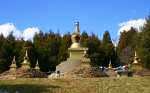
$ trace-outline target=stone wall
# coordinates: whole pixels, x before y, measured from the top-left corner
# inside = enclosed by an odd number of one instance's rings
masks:
[[[57,66],[56,67],[56,71],[60,71],[60,73],[67,73],[74,69],[75,68],[82,66],[81,65],[81,61],[79,60],[71,60],[62,62]]]

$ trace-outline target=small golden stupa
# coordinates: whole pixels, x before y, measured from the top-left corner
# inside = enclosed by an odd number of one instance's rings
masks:
[[[26,49],[26,52],[23,63],[22,62],[22,67],[25,68],[30,68],[30,64],[28,54]]]
[[[39,68],[38,59],[37,62],[35,66],[35,69],[39,70]]]
[[[135,50],[135,54],[134,61],[131,66],[131,69],[138,68],[142,68],[142,65],[139,61],[139,59]]]
[[[17,67],[15,59],[15,57],[14,55],[12,63],[10,67],[10,70],[15,70]]]
[[[111,60],[109,60],[108,68],[108,72],[112,72],[113,71],[112,64]]]
[[[89,57],[88,59],[88,56],[86,48],[84,50],[83,58],[81,62],[81,66],[91,66],[90,63],[91,62]]]
[[[109,67],[107,68],[112,69],[111,59],[110,61],[109,59]]]

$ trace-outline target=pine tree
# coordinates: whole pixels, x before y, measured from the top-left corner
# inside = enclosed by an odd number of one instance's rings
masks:
[[[134,38],[137,33],[136,29],[132,27],[131,28],[130,30],[121,32],[120,38],[118,44],[118,52],[120,53],[122,50],[123,49],[128,46],[130,45],[131,47],[135,47],[135,45]]]
[[[44,59],[44,53],[45,55],[43,47],[44,45],[44,37],[45,35],[42,31],[42,29],[39,33],[35,33],[34,38],[33,36],[33,41],[35,52],[36,61],[37,59],[39,63],[39,67],[41,71],[45,71],[46,66],[44,65],[47,65]]]
[[[86,42],[85,42],[88,37],[88,35],[86,31],[84,30],[81,36],[82,36],[81,38],[81,42],[85,47]]]
[[[147,20],[146,18],[146,23],[142,29],[142,32],[140,34],[141,38],[139,42],[138,49],[138,53],[139,57],[143,58],[142,59],[142,63],[145,68],[150,69],[150,42],[149,44],[150,40],[150,15],[149,13]]]
[[[58,55],[56,56],[57,58],[56,58],[56,62],[55,62],[56,63],[55,66],[58,65],[60,63],[58,59],[59,59],[59,52],[60,52],[61,42],[62,41],[62,38],[60,34],[59,31],[55,34],[55,42],[57,47],[56,47],[56,52],[55,52],[56,54],[55,55]],[[57,63],[56,62],[57,62]]]
[[[49,70],[52,70],[50,71],[57,69],[55,68],[57,64],[58,66],[58,58],[59,50],[61,42],[61,37],[59,33],[59,32],[56,34],[51,31],[50,31],[49,35],[47,40],[49,40],[46,42],[49,42],[49,49],[50,47],[49,54],[49,62],[48,67],[49,65]]]
[[[72,43],[71,38],[71,34],[69,32],[63,36],[61,42],[60,48],[59,51],[59,55],[58,59],[59,63],[63,61],[66,61],[69,56],[68,49],[71,45]]]
[[[44,34],[41,30],[39,34],[36,33],[34,36],[34,44],[35,52],[37,55],[36,57],[39,63],[40,70],[45,72],[46,71],[50,71],[55,70],[55,68],[58,63],[58,57],[61,40],[61,37],[59,33],[59,32],[55,34],[51,29],[49,32],[50,33],[46,33]]]
[[[115,54],[116,56],[115,49],[115,48],[111,40],[111,38],[109,32],[110,31],[105,31],[104,35],[103,36],[101,47],[103,51],[103,57],[102,61],[103,61],[102,65],[108,67],[109,61],[111,60],[113,66],[117,65],[116,64],[115,60],[116,62],[116,58]]]
[[[2,35],[4,34],[0,34],[0,53],[1,51],[0,56],[0,73],[1,73],[9,69],[8,66],[9,62],[7,62],[6,57],[7,57],[6,53],[7,55],[7,49],[6,49],[7,47],[7,43],[6,38]],[[5,67],[6,65],[7,67],[8,68]]]
[[[14,55],[15,42],[15,35],[14,37],[13,32],[14,31],[10,32],[8,36],[6,37],[7,43],[7,59],[6,57],[7,61],[8,63],[9,61],[9,67],[11,65],[12,61],[13,58],[15,54]]]
[[[17,67],[20,68],[21,66],[22,61],[23,62],[25,54],[21,52],[25,41],[24,41],[23,37],[22,39],[19,39],[15,41],[16,45],[15,43],[14,54],[15,58]],[[25,51],[24,50],[24,52],[25,52]]]
[[[121,65],[122,64],[123,65],[128,63],[132,63],[133,62],[134,54],[136,50],[136,46],[135,37],[137,34],[137,32],[135,28],[131,27],[130,30],[121,32],[120,38],[118,44],[117,49],[119,56]]]
[[[86,48],[87,46],[89,50],[88,51],[89,58],[90,58],[92,62],[94,62],[99,65],[101,65],[101,60],[100,62],[101,58],[100,60],[101,56],[100,58],[100,52],[99,47],[101,42],[98,37],[99,36],[96,36],[92,31],[92,35],[91,36],[87,36],[89,37],[85,39],[84,44]]]
[[[8,36],[5,38],[1,33],[0,40],[0,52],[1,50],[0,57],[0,67],[1,69],[0,74],[2,72],[10,69],[10,65],[11,65],[14,54],[15,39],[14,34],[13,36],[13,32],[14,31],[10,32]]]

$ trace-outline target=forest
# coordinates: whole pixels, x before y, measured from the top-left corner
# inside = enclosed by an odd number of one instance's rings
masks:
[[[72,43],[71,39],[72,33],[68,32],[62,36],[60,35],[59,31],[55,34],[51,29],[50,31],[45,33],[41,30],[39,33],[35,33],[35,34],[32,41],[30,40],[25,41],[24,38],[17,39],[13,34],[13,31],[6,37],[3,36],[3,34],[0,34],[0,73],[1,73],[10,69],[10,65],[12,64],[13,57],[15,56],[16,63],[18,68],[20,68],[21,64],[24,60],[25,53],[26,49],[28,51],[28,55],[30,62],[30,68],[34,68],[37,61],[38,59],[39,66],[41,71],[45,72],[47,71],[51,71],[55,70],[57,65],[66,60],[69,56],[68,48],[69,48]],[[90,58],[92,62],[94,62],[100,66],[103,66],[108,67],[109,61],[110,59],[112,63],[113,68],[118,66],[123,65],[130,63],[131,64],[134,60],[135,50],[144,68],[150,69],[150,18],[150,14],[149,14],[146,19],[146,24],[142,27],[140,32],[138,32],[135,28],[131,27],[132,28],[128,31],[122,31],[120,34],[120,38],[116,47],[114,45],[111,39],[111,36],[108,30],[104,32],[102,40],[99,39],[97,35],[95,35],[93,31],[90,36],[85,30],[81,34],[82,39],[81,44],[82,42],[84,46],[89,48],[88,52],[89,58]]]

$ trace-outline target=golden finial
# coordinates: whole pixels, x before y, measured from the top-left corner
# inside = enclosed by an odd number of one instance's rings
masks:
[[[73,36],[71,37],[72,43],[80,43],[81,40],[79,28],[78,25],[79,27],[79,22],[76,22],[76,28]]]
[[[27,51],[26,49],[26,52],[25,57],[27,57],[28,56]]]
[[[135,52],[135,58],[137,55],[136,50]]]
[[[29,60],[28,54],[26,49],[26,53],[24,58],[24,62],[22,63],[27,63]]]
[[[78,48],[81,47],[79,48],[83,47],[83,44],[79,43],[81,42],[81,39],[79,27],[79,22],[76,22],[76,26],[75,31],[71,38],[72,42],[72,44],[70,48]]]
[[[109,60],[109,68],[112,68],[111,60]]]
[[[38,63],[38,59],[36,65],[36,66],[40,65]]]
[[[16,63],[15,59],[15,55],[13,58],[12,64],[15,64]]]
[[[134,62],[132,63],[139,63],[139,59],[137,55],[136,50],[135,53]]]
[[[79,22],[76,22],[76,26],[75,24],[76,28],[75,31],[75,35],[79,36],[80,34],[79,26]]]
[[[79,26],[79,22],[77,21],[76,20],[76,25],[74,26]]]

